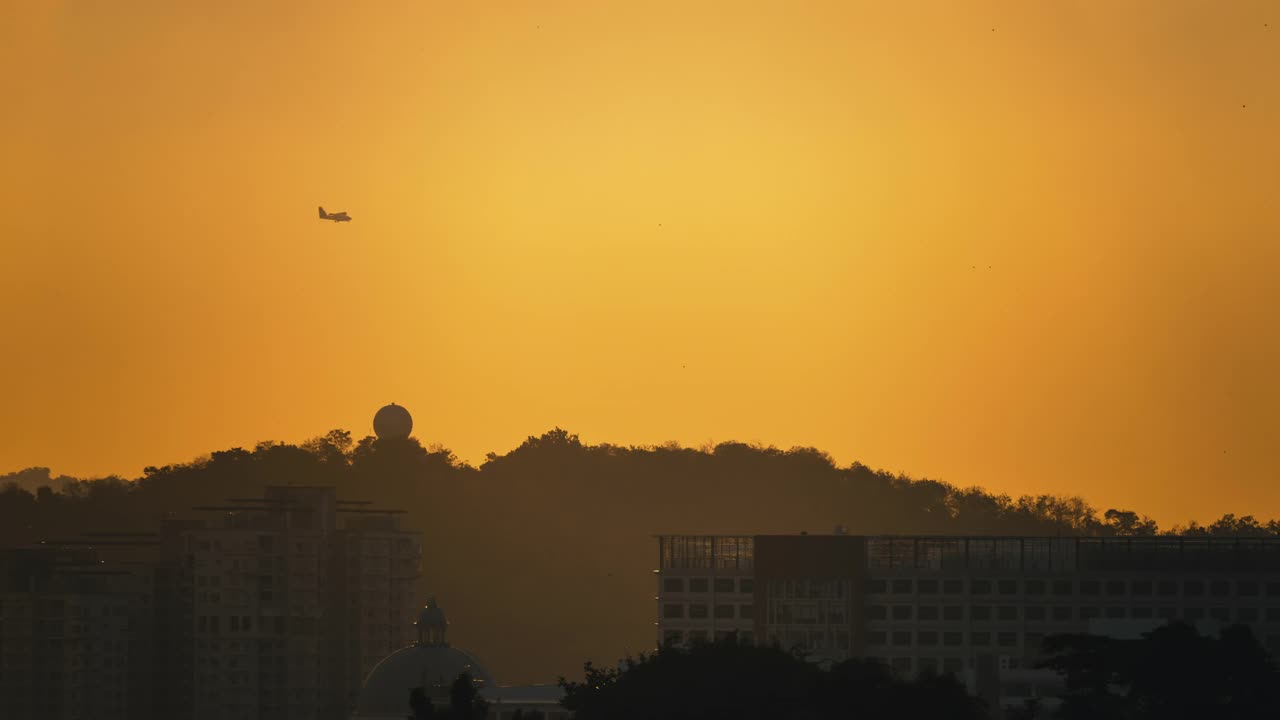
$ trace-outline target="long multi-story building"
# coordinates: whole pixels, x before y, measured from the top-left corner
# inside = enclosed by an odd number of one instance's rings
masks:
[[[1028,698],[1056,697],[1061,681],[1053,672],[1037,668],[1045,636],[1064,633],[1132,635],[1171,620],[1184,620],[1206,629],[1225,624],[1247,624],[1271,652],[1280,656],[1280,539],[1160,537],[967,537],[812,535],[711,536],[667,535],[658,537],[658,643],[683,644],[738,633],[741,639],[801,650],[814,659],[879,658],[904,675],[933,671],[954,673],[990,702],[1016,706]]]

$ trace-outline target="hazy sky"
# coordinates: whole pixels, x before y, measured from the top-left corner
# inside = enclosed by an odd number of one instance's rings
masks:
[[[1010,493],[1080,493],[1098,505],[1140,508],[1166,523],[1234,511],[1276,516],[1280,489],[1280,6],[1271,0],[923,2],[202,2],[81,0],[6,4],[0,11],[0,148],[0,473],[38,464],[76,475],[126,473],[264,439],[298,441],[341,426],[365,435],[376,407],[393,400],[412,409],[418,437],[474,462],[559,424],[591,442],[692,444],[728,440],[822,447],[836,458]],[[317,203],[355,217],[341,226],[316,219]]]

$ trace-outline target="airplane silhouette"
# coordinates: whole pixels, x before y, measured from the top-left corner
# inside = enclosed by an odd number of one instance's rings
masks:
[[[322,206],[319,209],[319,218],[323,220],[330,220],[336,222],[348,222],[352,220],[345,211],[336,213],[327,213]]]

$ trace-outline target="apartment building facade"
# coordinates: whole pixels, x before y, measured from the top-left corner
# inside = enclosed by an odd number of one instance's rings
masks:
[[[338,500],[332,487],[269,487],[262,499],[231,499],[228,505],[196,508],[223,514],[219,521],[185,525],[169,532],[190,575],[192,694],[195,720],[302,720],[346,718],[355,702],[363,679],[381,658],[411,642],[411,617],[417,611],[414,591],[421,565],[421,534],[400,528],[400,511],[373,509],[366,502]]]
[[[197,514],[216,513],[212,518],[167,519],[156,533],[103,533],[52,541],[43,547],[0,551],[0,717],[37,720],[85,718],[235,720],[346,720],[354,707],[365,676],[386,656],[412,642],[422,547],[420,534],[400,527],[402,511],[373,508],[368,502],[338,499],[333,487],[269,486],[262,498],[232,498],[223,505],[195,508]]]
[[[153,569],[147,566],[107,563],[90,549],[34,548],[0,551],[0,717],[15,720],[74,720],[81,719],[128,720],[149,714],[154,704],[155,655],[151,646],[155,634]]]

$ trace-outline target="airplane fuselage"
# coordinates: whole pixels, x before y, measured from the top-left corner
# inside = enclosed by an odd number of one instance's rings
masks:
[[[323,220],[328,220],[336,222],[348,222],[352,220],[345,211],[336,213],[327,213],[323,207],[319,207],[319,218]]]

